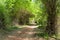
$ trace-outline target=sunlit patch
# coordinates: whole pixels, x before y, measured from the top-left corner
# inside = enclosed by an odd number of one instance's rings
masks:
[[[8,35],[9,38],[16,38],[16,36],[14,36]]]
[[[39,26],[26,26],[29,28],[37,28]]]
[[[17,33],[21,33],[21,31],[17,31]]]
[[[45,40],[47,39],[41,38],[37,39],[40,40]]]
[[[33,32],[26,32],[29,34],[33,34]]]

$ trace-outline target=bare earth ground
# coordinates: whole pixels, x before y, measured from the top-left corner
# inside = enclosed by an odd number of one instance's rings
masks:
[[[47,40],[45,39],[41,37],[42,38],[38,37],[34,37],[34,34],[37,33],[33,30],[35,30],[33,26],[33,28],[31,27],[26,27],[21,29],[10,31],[12,32],[2,33],[0,31],[0,40]],[[56,40],[52,38],[50,39],[48,40]]]

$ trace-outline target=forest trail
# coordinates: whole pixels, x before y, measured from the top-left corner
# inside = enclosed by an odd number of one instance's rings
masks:
[[[3,35],[0,34],[0,40],[45,40],[45,39],[41,37],[41,38],[37,36],[34,36],[35,33],[37,33],[35,28],[33,27],[34,28],[30,27],[24,27],[24,28],[12,31],[13,32],[6,33],[5,35],[1,34]]]

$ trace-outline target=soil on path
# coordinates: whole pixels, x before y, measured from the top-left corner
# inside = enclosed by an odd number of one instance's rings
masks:
[[[34,34],[36,33],[35,29],[36,30],[35,28],[25,27],[24,28],[16,30],[14,30],[10,32],[4,33],[5,34],[1,33],[0,34],[0,40],[44,40],[46,39],[38,37],[36,36],[35,38]],[[53,38],[52,40],[54,40]]]

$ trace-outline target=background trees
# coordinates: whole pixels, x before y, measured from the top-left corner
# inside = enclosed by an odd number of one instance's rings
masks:
[[[56,10],[59,10],[60,7],[58,2],[60,1],[58,0],[59,1],[55,0],[0,0],[0,28],[4,28],[3,29],[12,25],[13,25],[13,21],[15,24],[17,22],[19,24],[29,24],[29,20],[35,19],[34,20],[37,24],[39,27],[40,29],[41,26],[46,28],[43,29],[47,28],[46,29],[46,31],[49,35],[50,36],[54,34],[55,34],[56,28],[55,29],[56,24],[56,20],[57,14],[59,11]],[[56,4],[57,4],[57,5],[56,6]],[[58,6],[58,7],[57,8],[57,6]],[[57,11],[57,12],[56,13],[56,11]]]

